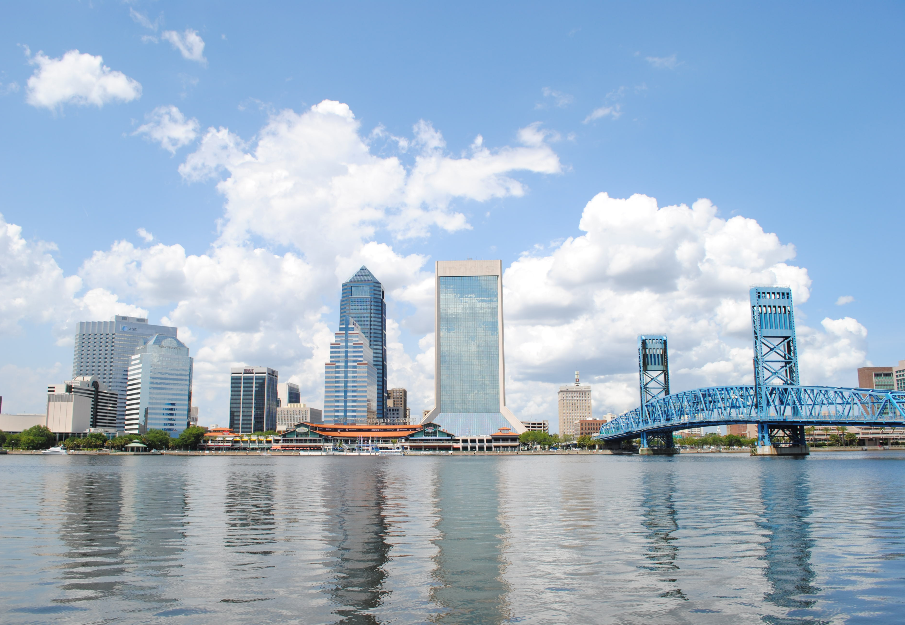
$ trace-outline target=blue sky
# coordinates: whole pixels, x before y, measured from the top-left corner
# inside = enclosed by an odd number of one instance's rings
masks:
[[[70,375],[72,326],[77,320],[139,310],[177,324],[197,359],[195,394],[205,423],[224,423],[226,371],[231,364],[271,365],[301,384],[312,404],[320,402],[324,357],[335,322],[339,283],[363,261],[386,283],[392,320],[390,384],[410,387],[415,412],[432,406],[432,262],[440,258],[501,258],[506,272],[508,401],[519,415],[555,419],[555,388],[579,368],[595,386],[595,413],[632,407],[633,343],[637,332],[671,332],[677,385],[688,387],[750,378],[750,343],[741,306],[751,280],[783,280],[795,287],[806,382],[855,384],[854,367],[904,359],[897,267],[901,263],[905,10],[901,3],[723,3],[391,4],[45,3],[4,6],[0,29],[0,165],[1,262],[0,389],[6,412],[43,411],[43,388]],[[219,279],[235,292],[224,300],[204,290]],[[368,177],[335,178],[354,160]],[[654,213],[640,200],[617,203],[638,193],[656,199]],[[690,210],[703,197],[718,208]],[[349,218],[345,232],[323,229]],[[319,205],[327,184],[334,200]]]

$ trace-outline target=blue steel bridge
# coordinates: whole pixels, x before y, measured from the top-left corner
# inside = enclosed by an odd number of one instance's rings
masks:
[[[750,292],[754,348],[755,384],[703,388],[671,394],[669,386],[668,343],[666,336],[640,336],[638,343],[641,405],[605,424],[594,438],[612,444],[640,438],[640,453],[674,453],[673,431],[691,428],[735,424],[756,423],[758,428],[757,453],[765,455],[802,455],[808,453],[804,429],[808,426],[856,426],[905,427],[905,391],[897,391],[800,385],[791,289],[779,287],[753,287]]]

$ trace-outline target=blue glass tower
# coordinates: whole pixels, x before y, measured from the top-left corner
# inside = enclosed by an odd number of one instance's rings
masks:
[[[362,266],[349,280],[343,283],[340,307],[340,325],[345,317],[350,317],[356,322],[367,339],[373,354],[373,364],[377,378],[376,418],[378,423],[384,423],[386,414],[387,375],[386,325],[386,309],[383,286],[366,267]]]

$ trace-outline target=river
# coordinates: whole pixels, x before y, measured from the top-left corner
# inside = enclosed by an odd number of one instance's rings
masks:
[[[0,612],[4,623],[521,623],[826,623],[905,620],[905,453],[897,452],[816,453],[807,458],[756,458],[734,454],[692,454],[675,457],[604,456],[324,457],[237,456],[0,456],[3,493],[0,517]]]

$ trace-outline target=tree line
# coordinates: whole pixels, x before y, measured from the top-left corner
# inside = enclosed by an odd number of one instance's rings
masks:
[[[151,428],[145,435],[129,434],[109,439],[105,434],[94,432],[82,437],[69,437],[61,443],[68,450],[95,450],[104,449],[121,450],[133,442],[139,442],[154,450],[164,450],[171,449],[196,450],[203,440],[206,428],[195,426],[189,426],[175,440],[166,431]],[[36,425],[18,434],[10,434],[0,431],[0,446],[10,449],[31,450],[41,450],[50,448],[56,444],[56,435],[44,426]]]

